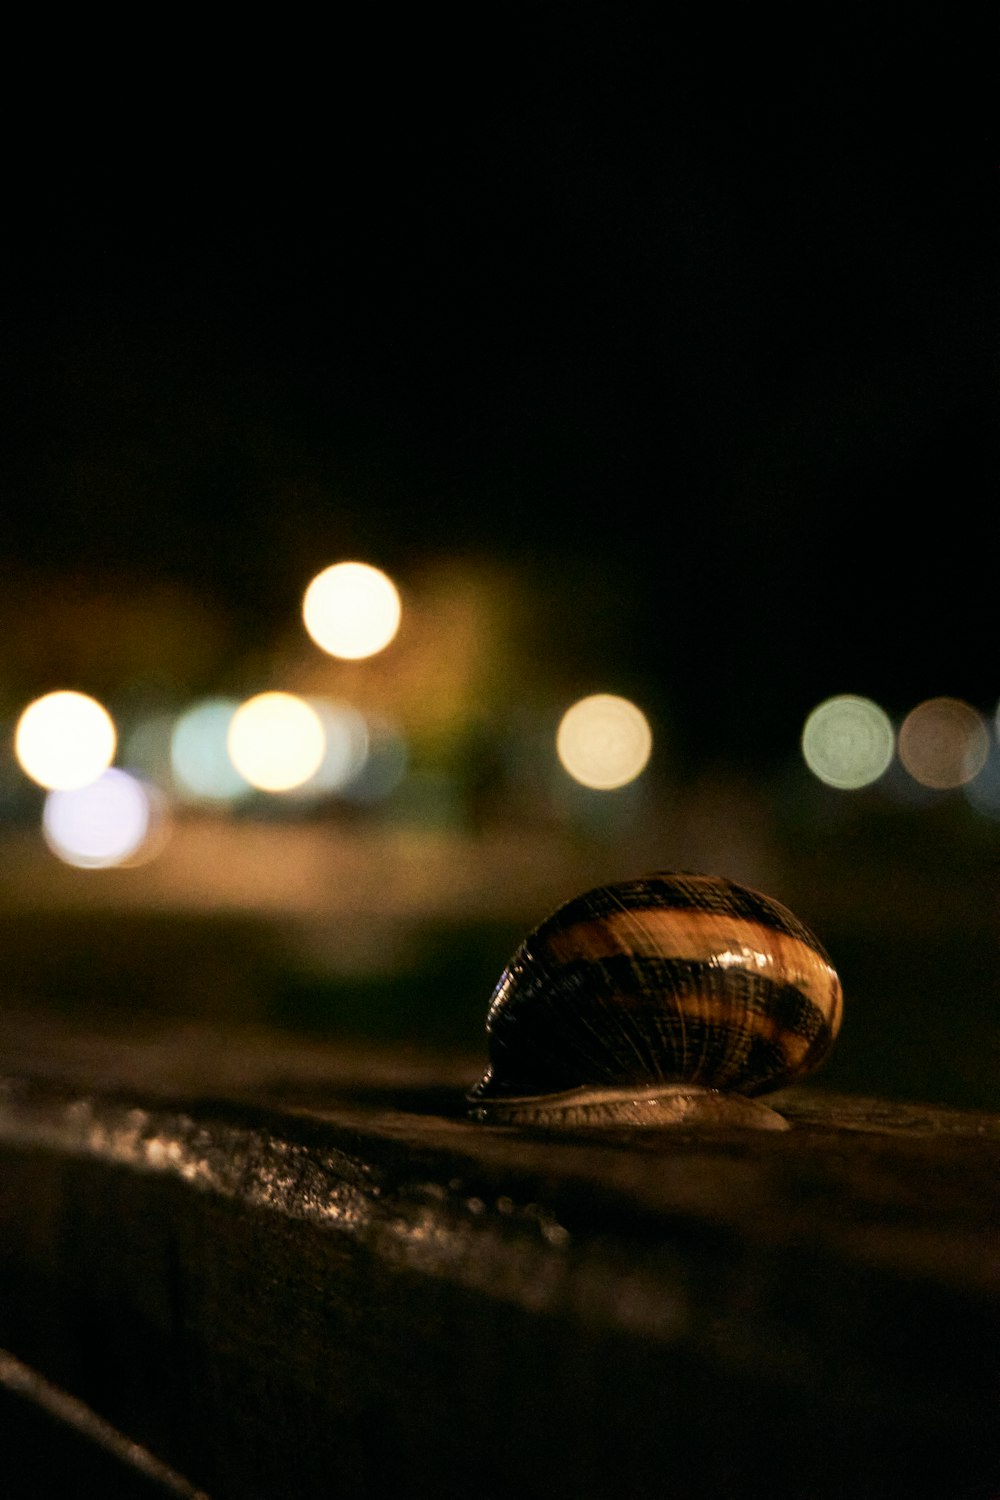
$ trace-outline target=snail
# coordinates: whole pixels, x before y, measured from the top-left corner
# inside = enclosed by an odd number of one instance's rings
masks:
[[[811,1074],[827,1054],[841,1025],[841,983],[821,942],[778,901],[725,878],[691,873],[657,873],[596,888],[558,907],[519,946],[493,992],[486,1023],[490,1066],[467,1096],[472,1117],[488,1123],[552,1126],[712,1124],[788,1129],[782,1116],[753,1097]]]

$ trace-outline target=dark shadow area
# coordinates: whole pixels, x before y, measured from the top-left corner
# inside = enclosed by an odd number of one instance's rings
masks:
[[[3,1437],[0,1459],[0,1488],[6,1500],[62,1500],[71,1496],[90,1497],[94,1500],[182,1500],[191,1493],[166,1484],[136,1468],[25,1397],[0,1387],[0,1427]]]

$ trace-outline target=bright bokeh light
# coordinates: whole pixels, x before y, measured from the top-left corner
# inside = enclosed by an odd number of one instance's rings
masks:
[[[149,833],[152,819],[152,805],[148,789],[136,778],[123,770],[109,769],[84,787],[50,791],[45,801],[43,816],[43,834],[50,848],[65,863],[84,869],[108,868],[122,863],[138,853]]]
[[[801,743],[803,757],[812,773],[827,785],[844,790],[855,790],[872,784],[886,771],[892,760],[895,744],[894,731],[889,717],[881,707],[866,698],[841,694],[818,705],[809,715],[804,726]]]
[[[971,782],[983,768],[989,751],[989,736],[983,717],[965,701],[949,697],[940,697],[924,701],[912,710],[900,727],[898,745],[900,759],[911,777],[925,787],[937,789],[951,789]]]
[[[391,579],[382,571],[364,563],[344,562],[328,567],[313,578],[304,595],[302,610],[306,630],[318,646],[330,654],[344,659],[360,659],[376,654],[387,646],[397,633],[401,617],[401,598]]]
[[[35,700],[22,712],[15,731],[15,755],[21,767],[29,777],[47,789],[74,789],[92,782],[110,766],[115,754],[117,738],[115,726],[106,709],[91,697],[74,691],[56,691]]]
[[[233,715],[228,734],[228,751],[234,766],[253,787],[270,792],[289,791],[303,784],[316,774],[322,764],[326,746],[323,725],[315,709],[298,696],[282,692],[266,692],[244,702]]]
[[[582,785],[599,790],[611,790],[631,782],[643,771],[651,755],[652,735],[648,721],[642,711],[629,700],[609,694],[597,694],[578,701],[567,710],[559,725],[556,744],[558,757],[565,770]]]
[[[210,698],[196,703],[177,719],[171,738],[170,755],[173,774],[180,790],[193,798],[220,802],[231,801],[248,794],[251,789],[247,780],[236,768],[229,757],[228,733],[239,702],[225,698]]]

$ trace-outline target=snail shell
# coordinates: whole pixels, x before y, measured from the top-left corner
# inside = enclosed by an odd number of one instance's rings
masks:
[[[525,939],[499,980],[486,1017],[490,1066],[469,1095],[473,1116],[489,1122],[551,1125],[705,1123],[753,1124],[772,1129],[788,1128],[780,1115],[751,1098],[810,1074],[827,1054],[840,1028],[842,987],[825,950],[809,929],[778,901],[722,877],[657,872],[641,878],[596,888],[562,905]]]

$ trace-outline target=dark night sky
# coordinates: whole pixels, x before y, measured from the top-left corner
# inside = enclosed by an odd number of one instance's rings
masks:
[[[6,554],[13,566],[170,578],[219,596],[262,635],[286,613],[313,565],[356,554],[400,570],[421,557],[457,552],[523,562],[542,580],[567,559],[580,577],[596,569],[631,601],[608,641],[630,671],[657,673],[692,715],[726,699],[738,714],[768,692],[794,715],[827,692],[857,689],[895,705],[950,691],[990,709],[1000,686],[992,648],[995,578],[993,179],[980,131],[943,141],[924,105],[924,68],[952,44],[943,22],[901,37],[860,8],[799,33],[761,34],[747,12],[737,33],[717,17],[670,30],[662,16],[594,5],[509,14],[493,36],[426,30],[317,38],[256,38],[256,56],[163,66],[163,84],[138,73],[75,84],[54,127],[8,166],[2,470]]]

